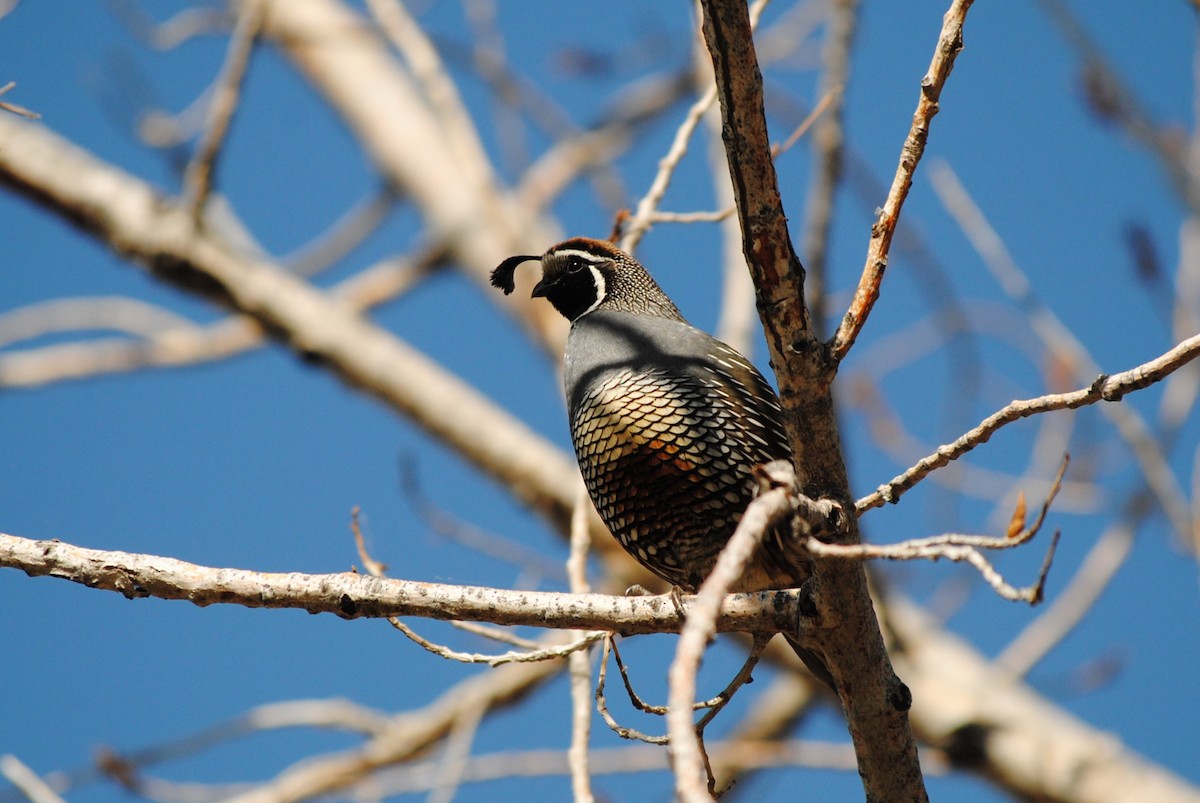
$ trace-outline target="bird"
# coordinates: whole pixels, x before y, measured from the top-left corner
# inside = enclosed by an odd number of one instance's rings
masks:
[[[571,324],[564,355],[564,386],[572,442],[589,496],[605,525],[625,550],[645,568],[683,592],[695,592],[713,568],[756,490],[755,467],[777,460],[792,460],[782,407],[772,387],[754,365],[735,349],[689,323],[639,260],[607,241],[576,236],[552,246],[544,254],[510,256],[491,272],[490,282],[507,295],[515,290],[515,269],[524,262],[539,261],[543,272],[531,295],[547,299]],[[811,574],[809,559],[798,549],[789,524],[770,531],[734,591],[800,588]],[[822,681],[835,686],[823,659],[785,633],[797,654]]]

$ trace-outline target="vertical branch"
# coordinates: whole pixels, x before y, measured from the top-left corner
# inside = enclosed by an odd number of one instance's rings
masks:
[[[777,378],[799,482],[807,494],[840,500],[846,509],[852,504],[831,394],[837,362],[813,333],[804,295],[804,269],[793,249],[778,187],[766,123],[761,79],[746,4],[740,0],[702,0],[705,39],[712,59],[722,114],[722,131],[747,261],[755,281],[759,309]],[[805,646],[823,655],[837,683],[868,800],[924,801],[927,797],[907,712],[912,697],[893,672],[867,586],[865,569],[860,563],[815,561],[809,585],[819,626],[804,634]],[[852,516],[838,541],[858,543],[857,520]]]
[[[588,649],[572,652],[568,659],[572,712],[571,724],[572,730],[568,758],[571,776],[574,803],[592,803],[594,797],[590,783],[589,740],[592,708],[590,663]],[[585,594],[591,591],[586,575],[587,558],[590,539],[588,520],[591,504],[584,485],[579,482],[570,524],[570,554],[566,565],[571,593]],[[580,631],[571,634],[577,638],[585,634]]]
[[[831,343],[833,358],[840,361],[853,345],[879,295],[880,287],[887,265],[890,248],[901,210],[909,192],[916,167],[924,152],[932,118],[939,110],[940,93],[963,46],[962,30],[966,14],[974,0],[954,0],[943,18],[942,30],[929,68],[921,83],[921,92],[910,130],[903,146],[896,173],[884,204],[872,229],[866,263],[853,299]]]
[[[715,621],[725,596],[745,571],[767,530],[792,510],[789,487],[775,487],[759,496],[750,504],[709,576],[700,587],[690,607],[668,675],[669,691],[667,718],[673,768],[676,776],[676,790],[680,799],[688,802],[712,800],[706,757],[692,717],[696,695],[696,677],[706,645],[716,632]]]
[[[713,61],[715,82],[722,111],[722,131],[746,257],[757,288],[760,308],[776,323],[769,325],[773,354],[788,350],[782,339],[783,332],[794,332],[799,336],[808,335],[809,323],[803,295],[804,269],[794,251],[786,225],[764,113],[761,75],[752,43],[752,30],[746,4],[729,0],[706,0],[703,4],[705,38]]]

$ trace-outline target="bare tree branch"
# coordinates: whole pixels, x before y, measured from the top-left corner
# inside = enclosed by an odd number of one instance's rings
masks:
[[[930,177],[936,192],[947,210],[964,231],[1006,294],[1021,306],[1029,318],[1032,329],[1041,339],[1048,351],[1057,355],[1078,381],[1082,382],[1099,373],[1100,369],[1083,344],[1048,306],[1041,302],[1028,278],[1009,253],[1002,240],[946,163],[938,162],[933,165]],[[1162,447],[1136,408],[1125,405],[1101,407],[1102,413],[1110,419],[1140,465],[1148,485],[1154,492],[1180,540],[1198,550],[1188,504],[1166,459]]]
[[[624,634],[677,631],[681,618],[669,595],[627,597],[505,590],[372,577],[351,573],[312,575],[298,573],[274,574],[235,569],[205,567],[166,557],[82,548],[57,541],[38,541],[0,533],[0,566],[19,569],[32,576],[54,576],[101,590],[116,591],[130,598],[151,597],[189,601],[196,605],[235,604],[255,608],[294,608],[351,619],[411,616],[441,619],[465,619],[502,624],[589,630],[603,629]],[[795,594],[787,592],[763,592],[728,596],[722,607],[719,630],[764,631],[794,630],[799,617]]]
[[[959,638],[947,632],[911,603],[893,596],[888,600],[888,621],[902,647],[895,655],[898,667],[912,683],[914,705],[911,714],[914,728],[926,743],[943,750],[953,766],[976,772],[998,783],[1016,797],[1082,803],[1120,803],[1131,800],[1149,800],[1176,803],[1193,803],[1200,798],[1200,791],[1185,780],[1146,761],[1108,733],[1088,726],[1062,708],[1056,707],[1019,682],[1005,681],[994,665]]]
[[[858,515],[887,502],[895,503],[900,496],[935,470],[955,460],[988,440],[997,430],[1010,423],[1036,414],[1065,409],[1074,409],[1101,401],[1119,401],[1127,394],[1150,386],[1200,355],[1200,335],[1196,335],[1156,358],[1119,374],[1099,376],[1090,386],[1068,393],[1052,394],[1032,399],[1012,402],[951,443],[941,446],[933,453],[856,503],[855,507]]]
[[[974,0],[954,0],[944,17],[942,28],[930,67],[921,83],[921,93],[909,133],[903,146],[898,167],[886,199],[872,228],[866,263],[852,302],[831,342],[831,351],[835,360],[842,360],[853,345],[878,297],[899,215],[910,188],[916,167],[924,152],[932,118],[938,111],[941,92],[963,45],[962,30],[966,15]]]
[[[723,548],[711,573],[699,589],[683,629],[669,673],[668,727],[677,792],[682,800],[690,802],[713,800],[699,736],[694,728],[692,714],[696,688],[696,676],[705,647],[716,631],[716,616],[729,589],[740,579],[765,533],[792,510],[789,487],[775,487],[758,496],[748,507],[727,545]]]
[[[235,24],[223,67],[210,95],[206,129],[193,157],[189,162],[184,175],[184,198],[194,220],[200,220],[212,188],[216,163],[238,105],[254,45],[265,9],[266,0],[247,0],[242,6]]]
[[[830,389],[838,364],[814,334],[805,301],[804,269],[794,251],[779,191],[765,119],[761,79],[745,5],[737,0],[707,0],[702,3],[705,39],[712,59],[722,113],[722,133],[737,207],[744,253],[754,279],[759,310],[776,376],[800,487],[811,497],[825,497],[849,507],[849,486]],[[927,798],[912,734],[907,718],[907,690],[892,670],[869,593],[864,568],[859,562],[815,561],[811,583],[819,623],[812,640],[836,679],[868,799],[921,801]],[[839,539],[853,544],[859,540],[857,521],[853,516]]]
[[[446,441],[471,454],[480,467],[491,467],[507,486],[528,491],[562,484],[560,498],[573,498],[575,469],[572,461],[522,423],[496,407],[481,394],[387,332],[366,321],[311,286],[267,262],[236,255],[211,233],[195,230],[185,210],[169,204],[138,180],[101,162],[41,128],[0,118],[0,182],[53,208],[59,214],[88,229],[155,274],[220,301],[254,317],[264,328],[287,341],[297,353],[325,361],[349,381],[380,397]],[[553,517],[565,525],[571,505],[562,506],[539,492],[522,498],[537,509],[554,508]],[[529,475],[545,473],[536,481]]]
[[[28,387],[150,368],[175,368],[222,360],[267,344],[263,329],[250,316],[236,315],[208,324],[185,322],[167,329],[158,326],[167,319],[137,311],[138,302],[123,299],[119,304],[103,299],[66,299],[35,305],[0,316],[0,339],[69,328],[116,328],[143,335],[138,339],[108,338],[0,352],[0,387]],[[326,291],[337,302],[352,310],[365,310],[402,295],[435,270],[441,259],[441,252],[433,249],[410,260],[394,259],[375,264]]]
[[[383,731],[360,746],[348,750],[305,759],[286,769],[264,784],[227,798],[228,803],[291,803],[348,788],[384,768],[410,759],[426,751],[434,743],[446,737],[465,712],[488,710],[518,701],[561,670],[562,662],[541,662],[505,666],[454,685],[425,708],[397,715]]]
[[[337,0],[292,0],[271,4],[261,34],[274,42],[342,118],[386,178],[411,198],[426,218],[430,242],[446,242],[453,260],[483,285],[500,255],[538,252],[557,238],[551,225],[521,205],[512,194],[503,191],[484,154],[466,151],[479,146],[477,133],[460,129],[452,140],[444,130],[445,119],[432,112],[416,79],[402,70],[365,19]],[[541,344],[557,356],[566,334],[566,323],[552,308],[512,294],[502,302],[530,326]],[[447,188],[471,188],[472,192],[446,192]],[[238,0],[236,5],[259,0]]]

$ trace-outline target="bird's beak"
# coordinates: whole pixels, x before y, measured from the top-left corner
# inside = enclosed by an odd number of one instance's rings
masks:
[[[546,297],[557,281],[554,278],[547,276],[541,279],[533,289],[531,294],[531,298]]]

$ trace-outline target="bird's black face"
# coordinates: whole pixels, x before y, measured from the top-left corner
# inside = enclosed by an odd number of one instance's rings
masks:
[[[545,297],[571,322],[597,308],[606,296],[608,288],[607,276],[612,274],[612,262],[603,255],[581,249],[556,247],[542,256],[543,278],[532,291],[532,297]]]
[[[494,270],[491,278],[492,284],[509,294],[515,288],[513,274],[517,266],[525,261],[540,260],[543,270],[542,278],[532,291],[532,297],[545,297],[568,321],[574,321],[597,308],[607,296],[620,252],[606,243],[584,238],[575,238],[556,245],[540,257],[523,255],[510,257]]]

